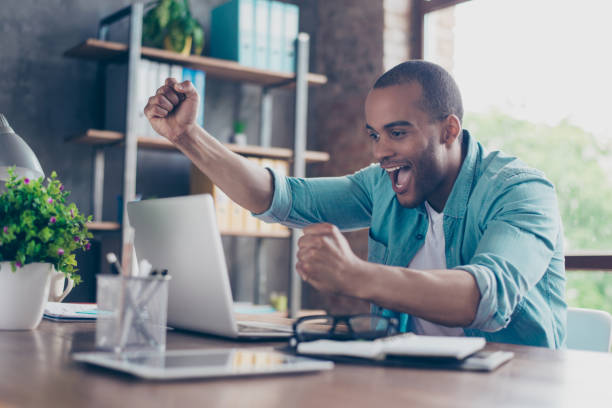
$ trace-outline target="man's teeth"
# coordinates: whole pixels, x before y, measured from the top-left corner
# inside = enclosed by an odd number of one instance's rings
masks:
[[[397,167],[389,168],[385,168],[386,171],[390,173],[398,170],[404,166],[395,166]]]

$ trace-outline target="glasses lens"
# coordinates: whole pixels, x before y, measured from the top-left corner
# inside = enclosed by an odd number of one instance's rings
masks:
[[[372,315],[361,315],[357,316],[354,316],[349,319],[349,323],[356,337],[363,339],[373,339],[386,336],[395,332],[395,331],[388,318]]]
[[[297,337],[301,341],[306,341],[318,339],[328,338],[333,327],[333,317],[329,316],[313,316],[306,319],[299,321],[295,329]]]

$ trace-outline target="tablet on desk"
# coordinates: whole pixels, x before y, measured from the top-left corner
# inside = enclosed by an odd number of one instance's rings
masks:
[[[177,350],[162,352],[129,352],[121,354],[116,354],[112,352],[99,352],[73,353],[73,359],[79,361],[125,372],[142,378],[159,380],[168,379],[203,378],[212,378],[277,374],[286,374],[319,371],[333,368],[333,362],[312,359],[304,357],[287,355],[268,349],[235,349],[201,350]]]

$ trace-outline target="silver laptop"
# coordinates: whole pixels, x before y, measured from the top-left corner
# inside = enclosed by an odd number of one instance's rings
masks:
[[[138,260],[147,259],[156,269],[167,269],[172,277],[169,287],[168,308],[168,326],[233,338],[289,338],[293,332],[290,326],[258,322],[238,322],[234,317],[233,302],[221,239],[217,225],[215,211],[211,194],[198,195],[148,200],[128,203],[128,214],[130,223],[135,229],[135,249]]]

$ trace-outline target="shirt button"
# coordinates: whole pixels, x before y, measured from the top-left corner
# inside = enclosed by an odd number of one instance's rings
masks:
[[[424,237],[425,236],[421,234],[417,234],[416,237],[417,240],[422,240]]]

